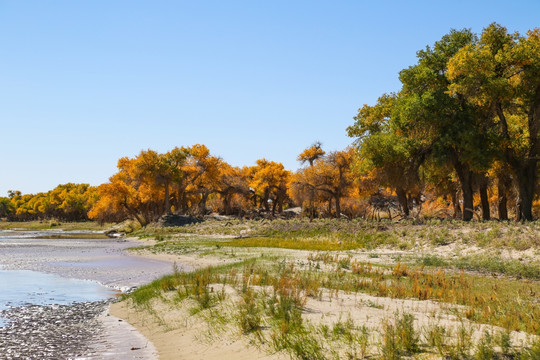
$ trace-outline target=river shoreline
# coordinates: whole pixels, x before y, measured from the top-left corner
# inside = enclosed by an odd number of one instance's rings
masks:
[[[72,359],[115,359],[122,360],[139,359],[148,360],[158,358],[154,345],[125,321],[111,315],[109,311],[110,304],[116,301],[112,298],[104,301],[78,302],[66,305],[44,305],[26,304],[6,308],[0,312],[0,317],[7,319],[0,327],[0,359],[16,359],[20,358],[35,359],[51,358]],[[70,278],[96,282],[119,291],[125,291],[147,283],[165,274],[172,272],[173,265],[170,261],[149,259],[131,255],[125,249],[140,245],[141,241],[133,239],[79,239],[75,238],[61,239],[36,236],[36,232],[0,232],[0,267],[4,270],[30,270]]]

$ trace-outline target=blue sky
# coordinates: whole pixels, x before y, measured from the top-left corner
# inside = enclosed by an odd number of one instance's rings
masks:
[[[163,152],[177,146],[204,143],[216,155],[235,166],[251,165],[261,157],[284,163],[287,169],[295,170],[299,165],[295,160],[298,153],[315,141],[321,141],[326,150],[341,150],[353,141],[344,132],[363,103],[372,104],[381,93],[399,90],[398,71],[415,63],[415,52],[436,41],[451,29],[471,28],[475,33],[494,21],[521,33],[539,26],[540,1],[530,1],[270,1],[104,1],[48,1],[0,0],[0,122],[2,133],[0,144],[0,196],[5,196],[8,189],[17,189],[27,193],[46,191],[61,183],[82,182],[99,185],[115,172],[118,157],[136,155],[140,150],[149,148]]]

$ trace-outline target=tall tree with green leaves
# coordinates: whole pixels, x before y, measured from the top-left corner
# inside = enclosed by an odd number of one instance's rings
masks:
[[[355,168],[357,173],[367,175],[373,178],[382,186],[389,187],[396,192],[400,206],[405,216],[409,216],[410,212],[408,198],[408,194],[419,190],[418,169],[423,160],[423,156],[416,156],[415,146],[417,142],[399,135],[393,122],[393,114],[397,111],[398,95],[394,94],[384,94],[378,100],[376,105],[372,106],[364,105],[359,111],[355,118],[355,123],[347,129],[348,135],[356,138],[358,160]]]
[[[514,172],[518,184],[519,194],[517,215],[518,219],[533,220],[532,205],[538,180],[538,162],[540,158],[540,28],[528,32],[527,36],[521,36],[517,33],[510,34],[505,27],[494,23],[483,30],[480,39],[460,49],[450,60],[447,76],[451,83],[450,88],[452,96],[466,99],[468,103],[484,109],[483,126],[496,131],[496,144],[502,158]]]
[[[440,164],[451,163],[460,181],[463,199],[463,221],[471,220],[473,216],[473,186],[476,175],[488,172],[493,157],[489,129],[484,126],[478,107],[470,103],[462,96],[454,96],[449,93],[450,82],[446,75],[448,71],[448,61],[461,49],[475,42],[477,37],[469,30],[453,30],[432,46],[417,52],[418,63],[400,72],[400,79],[403,85],[399,101],[399,111],[395,113],[397,132],[410,139],[420,138],[425,142],[433,160]],[[484,213],[490,214],[485,208]]]

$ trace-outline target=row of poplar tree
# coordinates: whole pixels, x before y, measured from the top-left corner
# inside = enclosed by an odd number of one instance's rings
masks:
[[[260,159],[254,166],[234,167],[212,154],[206,146],[178,147],[164,154],[145,149],[136,157],[119,159],[117,173],[98,188],[68,183],[46,193],[26,196],[12,190],[7,198],[0,198],[0,216],[15,220],[26,220],[51,217],[69,220],[95,219],[103,222],[133,219],[145,225],[168,213],[201,215],[213,210],[221,213],[244,215],[258,208],[273,214],[288,207],[301,206],[306,216],[367,217],[374,208],[381,209],[381,196],[391,218],[396,212],[405,217],[418,214],[423,203],[436,204],[443,213],[469,221],[475,213],[488,220],[496,210],[499,219],[533,220],[535,209],[538,205],[540,144],[540,29],[531,30],[525,36],[511,32],[497,24],[490,24],[479,36],[468,30],[453,30],[432,46],[418,52],[416,64],[400,72],[401,90],[396,93],[383,94],[374,105],[364,105],[347,131],[355,143],[344,150],[326,153],[318,142],[304,150],[297,158],[304,166],[295,172],[287,171],[281,163]]]

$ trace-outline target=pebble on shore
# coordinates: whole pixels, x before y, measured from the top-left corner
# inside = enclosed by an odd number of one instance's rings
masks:
[[[0,359],[88,359],[94,358],[98,354],[93,354],[91,345],[100,341],[99,337],[102,332],[102,324],[98,319],[113,299],[100,301],[75,303],[68,305],[30,305],[15,307],[0,311],[0,317],[7,320],[0,329]]]

